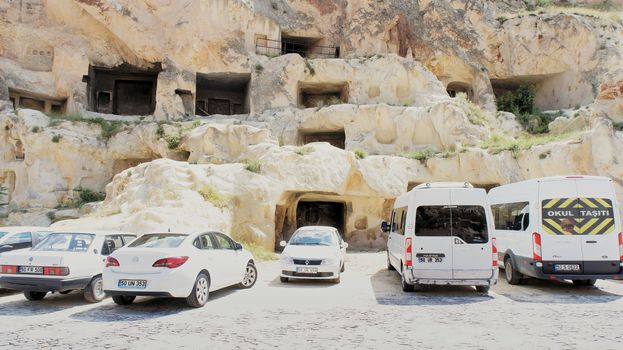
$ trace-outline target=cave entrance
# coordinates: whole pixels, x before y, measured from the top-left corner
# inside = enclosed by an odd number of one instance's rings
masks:
[[[205,116],[217,114],[224,115],[246,114],[249,113],[250,107],[249,94],[251,74],[247,73],[208,73],[210,74],[197,73],[196,80],[196,90],[195,113],[197,115]]]
[[[456,82],[456,81],[448,84],[446,88],[447,93],[450,97],[455,98],[458,94],[462,93],[466,94],[467,97],[470,101],[473,100],[473,91],[470,85],[466,83],[462,82]]]
[[[339,130],[337,131],[319,132],[311,131],[313,132],[303,131],[299,131],[299,143],[304,145],[315,142],[328,142],[333,146],[341,149],[345,149],[345,134],[344,130]]]
[[[337,228],[343,239],[345,235],[345,229],[344,225],[345,221],[345,213],[346,207],[344,203],[340,202],[312,201],[303,200],[299,202],[296,209],[296,229],[305,226],[329,226]]]
[[[61,114],[65,113],[67,98],[62,98],[29,92],[24,90],[9,88],[9,97],[14,109],[20,108],[27,109],[32,109],[47,113]]]
[[[340,83],[313,83],[299,82],[299,106],[306,108],[322,107],[337,104],[348,103],[348,83],[344,82]]]
[[[89,110],[101,113],[120,115],[149,115],[154,113],[156,101],[156,91],[158,74],[161,70],[161,66],[158,62],[154,68],[148,69],[136,67],[126,64],[111,68],[89,66],[89,75],[83,77],[83,81],[87,82],[87,90],[89,102]]]

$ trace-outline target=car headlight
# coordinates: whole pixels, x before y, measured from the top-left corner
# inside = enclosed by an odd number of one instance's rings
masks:
[[[285,264],[293,264],[294,262],[292,258],[290,256],[286,255],[281,255],[281,262]]]
[[[337,263],[337,259],[335,258],[330,258],[326,259],[323,259],[321,263],[321,265],[333,265]]]

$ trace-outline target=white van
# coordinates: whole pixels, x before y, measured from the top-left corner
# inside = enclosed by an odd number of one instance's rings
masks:
[[[389,233],[387,263],[388,269],[400,271],[403,291],[413,291],[415,285],[435,284],[440,285],[474,285],[479,292],[488,292],[489,286],[497,283],[497,254],[494,240],[491,234],[493,230],[492,217],[485,190],[473,188],[470,183],[430,183],[420,185],[396,199],[390,223],[383,222],[382,230]]]
[[[586,176],[558,176],[525,181],[493,188],[488,194],[494,217],[500,265],[505,269],[505,277],[510,284],[520,284],[524,276],[546,279],[561,279],[572,280],[575,285],[593,285],[597,279],[623,279],[623,237],[621,233],[620,215],[612,180],[604,177]]]

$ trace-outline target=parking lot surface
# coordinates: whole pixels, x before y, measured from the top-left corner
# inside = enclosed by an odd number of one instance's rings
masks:
[[[206,307],[199,309],[188,308],[183,300],[140,298],[131,306],[116,306],[109,297],[99,304],[86,304],[80,293],[49,295],[41,302],[28,302],[20,293],[0,293],[0,349],[60,348],[65,349],[138,349],[204,348],[215,349],[268,349],[272,348],[365,349],[487,348],[620,349],[623,343],[623,283],[611,281],[598,281],[595,287],[575,287],[568,282],[530,280],[526,285],[510,286],[502,279],[486,296],[469,287],[431,287],[422,292],[408,294],[401,292],[398,274],[385,268],[385,253],[349,253],[341,283],[321,282],[278,282],[279,261],[259,262],[259,280],[251,290],[226,289],[212,293]]]

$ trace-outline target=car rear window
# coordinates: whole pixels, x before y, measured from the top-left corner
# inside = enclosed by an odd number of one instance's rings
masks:
[[[544,231],[550,234],[557,235],[598,235],[611,233],[615,231],[614,211],[611,199],[601,198],[551,198],[542,201],[542,223]]]
[[[79,252],[83,252],[87,251],[95,236],[93,234],[73,233],[51,233],[32,249],[38,251],[56,251]]]
[[[452,236],[460,238],[468,244],[485,243],[488,241],[488,233],[485,209],[481,206],[421,206],[416,209],[415,230],[415,235],[422,237],[435,237]]]
[[[176,234],[148,234],[140,237],[127,246],[129,247],[152,248],[178,248],[187,236],[188,235]]]

